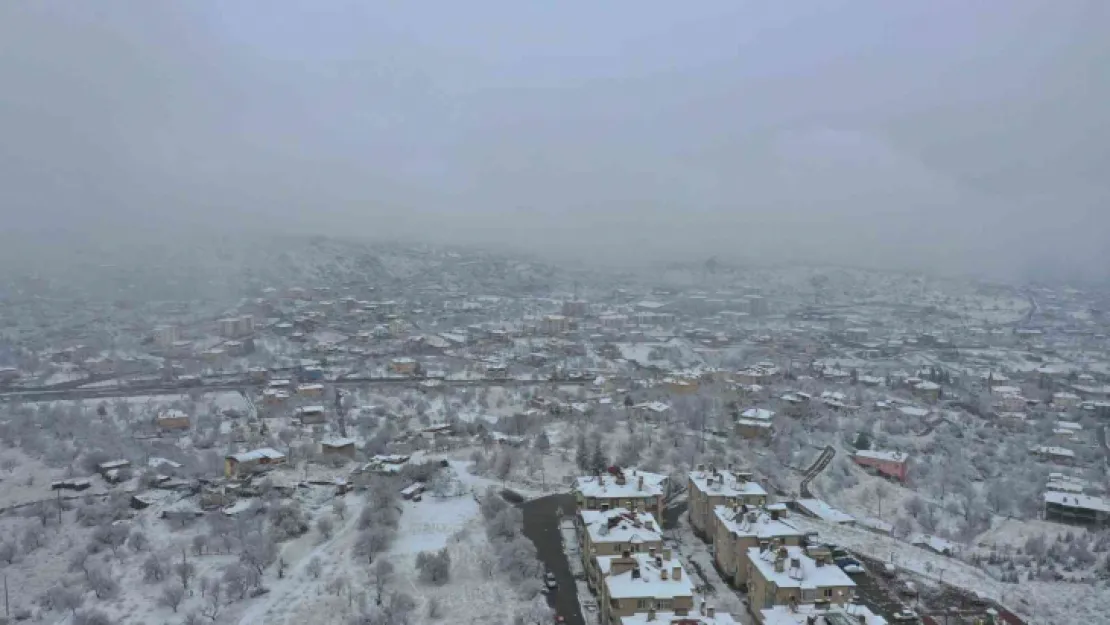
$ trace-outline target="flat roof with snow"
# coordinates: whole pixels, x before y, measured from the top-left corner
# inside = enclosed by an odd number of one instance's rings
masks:
[[[820,566],[799,547],[782,547],[788,552],[783,572],[775,571],[776,549],[768,549],[761,552],[759,547],[748,548],[748,556],[751,563],[765,580],[771,581],[779,588],[813,589],[835,587],[854,587],[855,583],[838,566],[831,564]]]
[[[1100,497],[1071,493],[1052,491],[1044,493],[1044,498],[1045,502],[1057,505],[1074,508],[1088,510],[1092,510],[1105,513],[1110,513],[1110,503]]]
[[[844,607],[832,606],[826,609],[818,607],[812,604],[803,604],[795,606],[778,605],[772,608],[761,610],[762,621],[763,625],[809,625],[813,623],[822,623],[826,625],[881,625],[887,625],[886,619],[873,613],[865,606],[857,604],[850,604]],[[816,620],[811,621],[811,617]]]
[[[633,513],[623,508],[617,508],[606,511],[598,511],[584,510],[580,512],[583,525],[593,543],[619,543],[640,544],[652,542],[661,542],[662,538],[661,530],[652,515],[646,512]]]
[[[853,517],[841,511],[834,508],[822,500],[814,498],[806,498],[804,499],[797,499],[795,503],[807,513],[819,519],[836,523],[851,523],[855,521]]]
[[[713,496],[735,497],[748,496],[766,496],[767,492],[760,484],[737,472],[726,471],[713,472],[707,471],[692,471],[688,474],[690,482],[701,492]]]
[[[266,459],[276,460],[285,458],[284,454],[272,448],[261,448],[255,450],[228,455],[228,458],[236,460],[238,462],[251,462]]]
[[[740,416],[745,419],[766,421],[770,420],[774,417],[775,413],[770,410],[762,408],[750,408],[742,412]]]
[[[752,536],[762,539],[768,539],[779,537],[804,536],[805,533],[785,521],[773,519],[765,510],[743,510],[720,505],[714,507],[714,514],[721,523],[733,534],[740,536]]]
[[[659,496],[664,494],[663,482],[667,479],[665,475],[633,470],[624,474],[624,484],[619,484],[617,476],[606,473],[601,476],[580,476],[576,478],[576,490],[585,497],[607,498],[624,497],[650,497]]]
[[[673,612],[665,611],[656,612],[653,619],[649,619],[649,614],[643,612],[628,616],[624,616],[620,618],[621,625],[734,625],[738,623],[731,614],[713,610],[713,616],[693,611],[685,615],[677,615]]]
[[[645,553],[635,553],[630,556],[637,561],[637,568],[617,575],[609,574],[611,562],[619,556],[603,556],[598,558],[598,566],[606,576],[605,583],[608,589],[608,597],[616,599],[649,597],[657,599],[672,599],[678,597],[691,597],[694,593],[694,585],[677,557],[666,560],[658,555],[654,558]],[[676,568],[679,572],[678,579],[673,575]],[[638,575],[633,572],[638,570]]]

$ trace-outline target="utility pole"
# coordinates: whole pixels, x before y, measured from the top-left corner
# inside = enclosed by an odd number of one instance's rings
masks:
[[[5,612],[5,616],[10,618],[10,606],[9,601],[8,582],[8,578],[6,574],[4,577],[4,592]]]

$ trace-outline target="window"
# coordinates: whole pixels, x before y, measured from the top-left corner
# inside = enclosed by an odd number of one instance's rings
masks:
[[[652,607],[652,599],[637,599],[637,609],[642,609],[640,610],[648,609]]]
[[[817,593],[816,589],[802,589],[801,594],[801,599],[803,603],[810,603],[815,601],[817,597]]]
[[[668,610],[672,609],[673,605],[673,601],[669,599],[662,599],[657,601],[656,609],[661,610]]]
[[[823,589],[823,594],[825,598],[831,598],[833,595],[833,589],[831,588],[827,588]]]

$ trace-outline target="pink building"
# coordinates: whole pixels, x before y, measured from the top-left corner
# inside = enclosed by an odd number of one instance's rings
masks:
[[[902,452],[877,451],[869,450],[860,450],[853,455],[853,460],[859,465],[872,468],[880,474],[904,482],[906,478],[908,466],[908,455]]]

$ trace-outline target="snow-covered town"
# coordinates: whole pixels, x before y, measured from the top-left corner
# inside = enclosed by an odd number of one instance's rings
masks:
[[[814,623],[1067,623],[1100,621],[1110,572],[1110,500],[1106,494],[1110,369],[1104,299],[1085,291],[821,268],[761,269],[695,264],[618,281],[525,259],[428,248],[381,248],[337,240],[290,241],[275,255],[261,249],[238,298],[127,300],[127,288],[81,296],[81,307],[55,306],[65,283],[44,278],[9,290],[3,348],[0,552],[10,619],[54,623],[385,623],[489,622],[631,625],[663,620],[771,625]]]
[[[1110,625],[1110,0],[962,2],[869,0],[557,2],[506,0],[419,2],[267,0],[0,0],[0,625]]]

